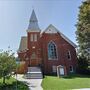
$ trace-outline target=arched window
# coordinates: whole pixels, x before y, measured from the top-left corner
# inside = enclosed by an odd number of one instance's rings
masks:
[[[70,66],[69,69],[70,72],[73,72],[73,66]]]
[[[57,52],[55,43],[51,42],[48,44],[48,58],[51,59],[57,59]]]
[[[69,49],[67,53],[67,57],[70,61],[71,59],[71,54]]]

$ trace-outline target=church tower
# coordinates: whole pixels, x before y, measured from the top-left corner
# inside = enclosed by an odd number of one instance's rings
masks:
[[[33,44],[37,43],[38,40],[40,36],[40,31],[41,31],[39,27],[37,18],[34,10],[33,10],[29,21],[29,25],[27,30],[28,42],[28,50],[30,48],[31,44]]]
[[[39,27],[37,18],[34,10],[33,10],[29,21],[29,25],[27,31],[27,47],[29,51],[30,57],[30,64],[28,65],[33,66],[34,66],[39,64],[38,57],[39,59],[38,52],[39,45],[38,41],[40,37],[40,31],[41,31]]]

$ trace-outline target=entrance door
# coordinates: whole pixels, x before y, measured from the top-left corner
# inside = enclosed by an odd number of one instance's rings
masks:
[[[64,68],[62,67],[58,70],[60,70],[60,75],[64,75]]]
[[[36,59],[31,59],[30,62],[30,66],[37,66],[37,64],[38,64]]]
[[[33,52],[30,59],[30,66],[37,66],[38,60],[37,61],[37,56],[35,52]]]

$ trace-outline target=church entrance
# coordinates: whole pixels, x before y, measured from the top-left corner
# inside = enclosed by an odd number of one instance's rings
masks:
[[[38,60],[36,59],[31,59],[30,62],[30,66],[38,66]]]
[[[38,66],[38,61],[37,56],[35,52],[33,52],[31,56],[29,64],[31,65],[29,66]]]

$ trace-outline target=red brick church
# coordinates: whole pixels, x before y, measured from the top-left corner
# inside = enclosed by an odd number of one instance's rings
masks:
[[[42,69],[45,74],[57,73],[57,69],[59,66],[64,68],[62,72],[62,74],[66,74],[70,73],[75,72],[76,67],[77,63],[76,52],[75,47],[76,49],[76,45],[70,40],[54,26],[51,23],[42,33],[42,31],[39,27],[37,18],[33,9],[30,19],[28,29],[26,30],[27,32],[27,36],[22,36],[21,39],[19,48],[18,52],[18,56],[20,60],[20,62],[22,65],[19,71],[22,73],[26,73],[28,71],[28,67],[33,67],[42,66],[43,69]]]

